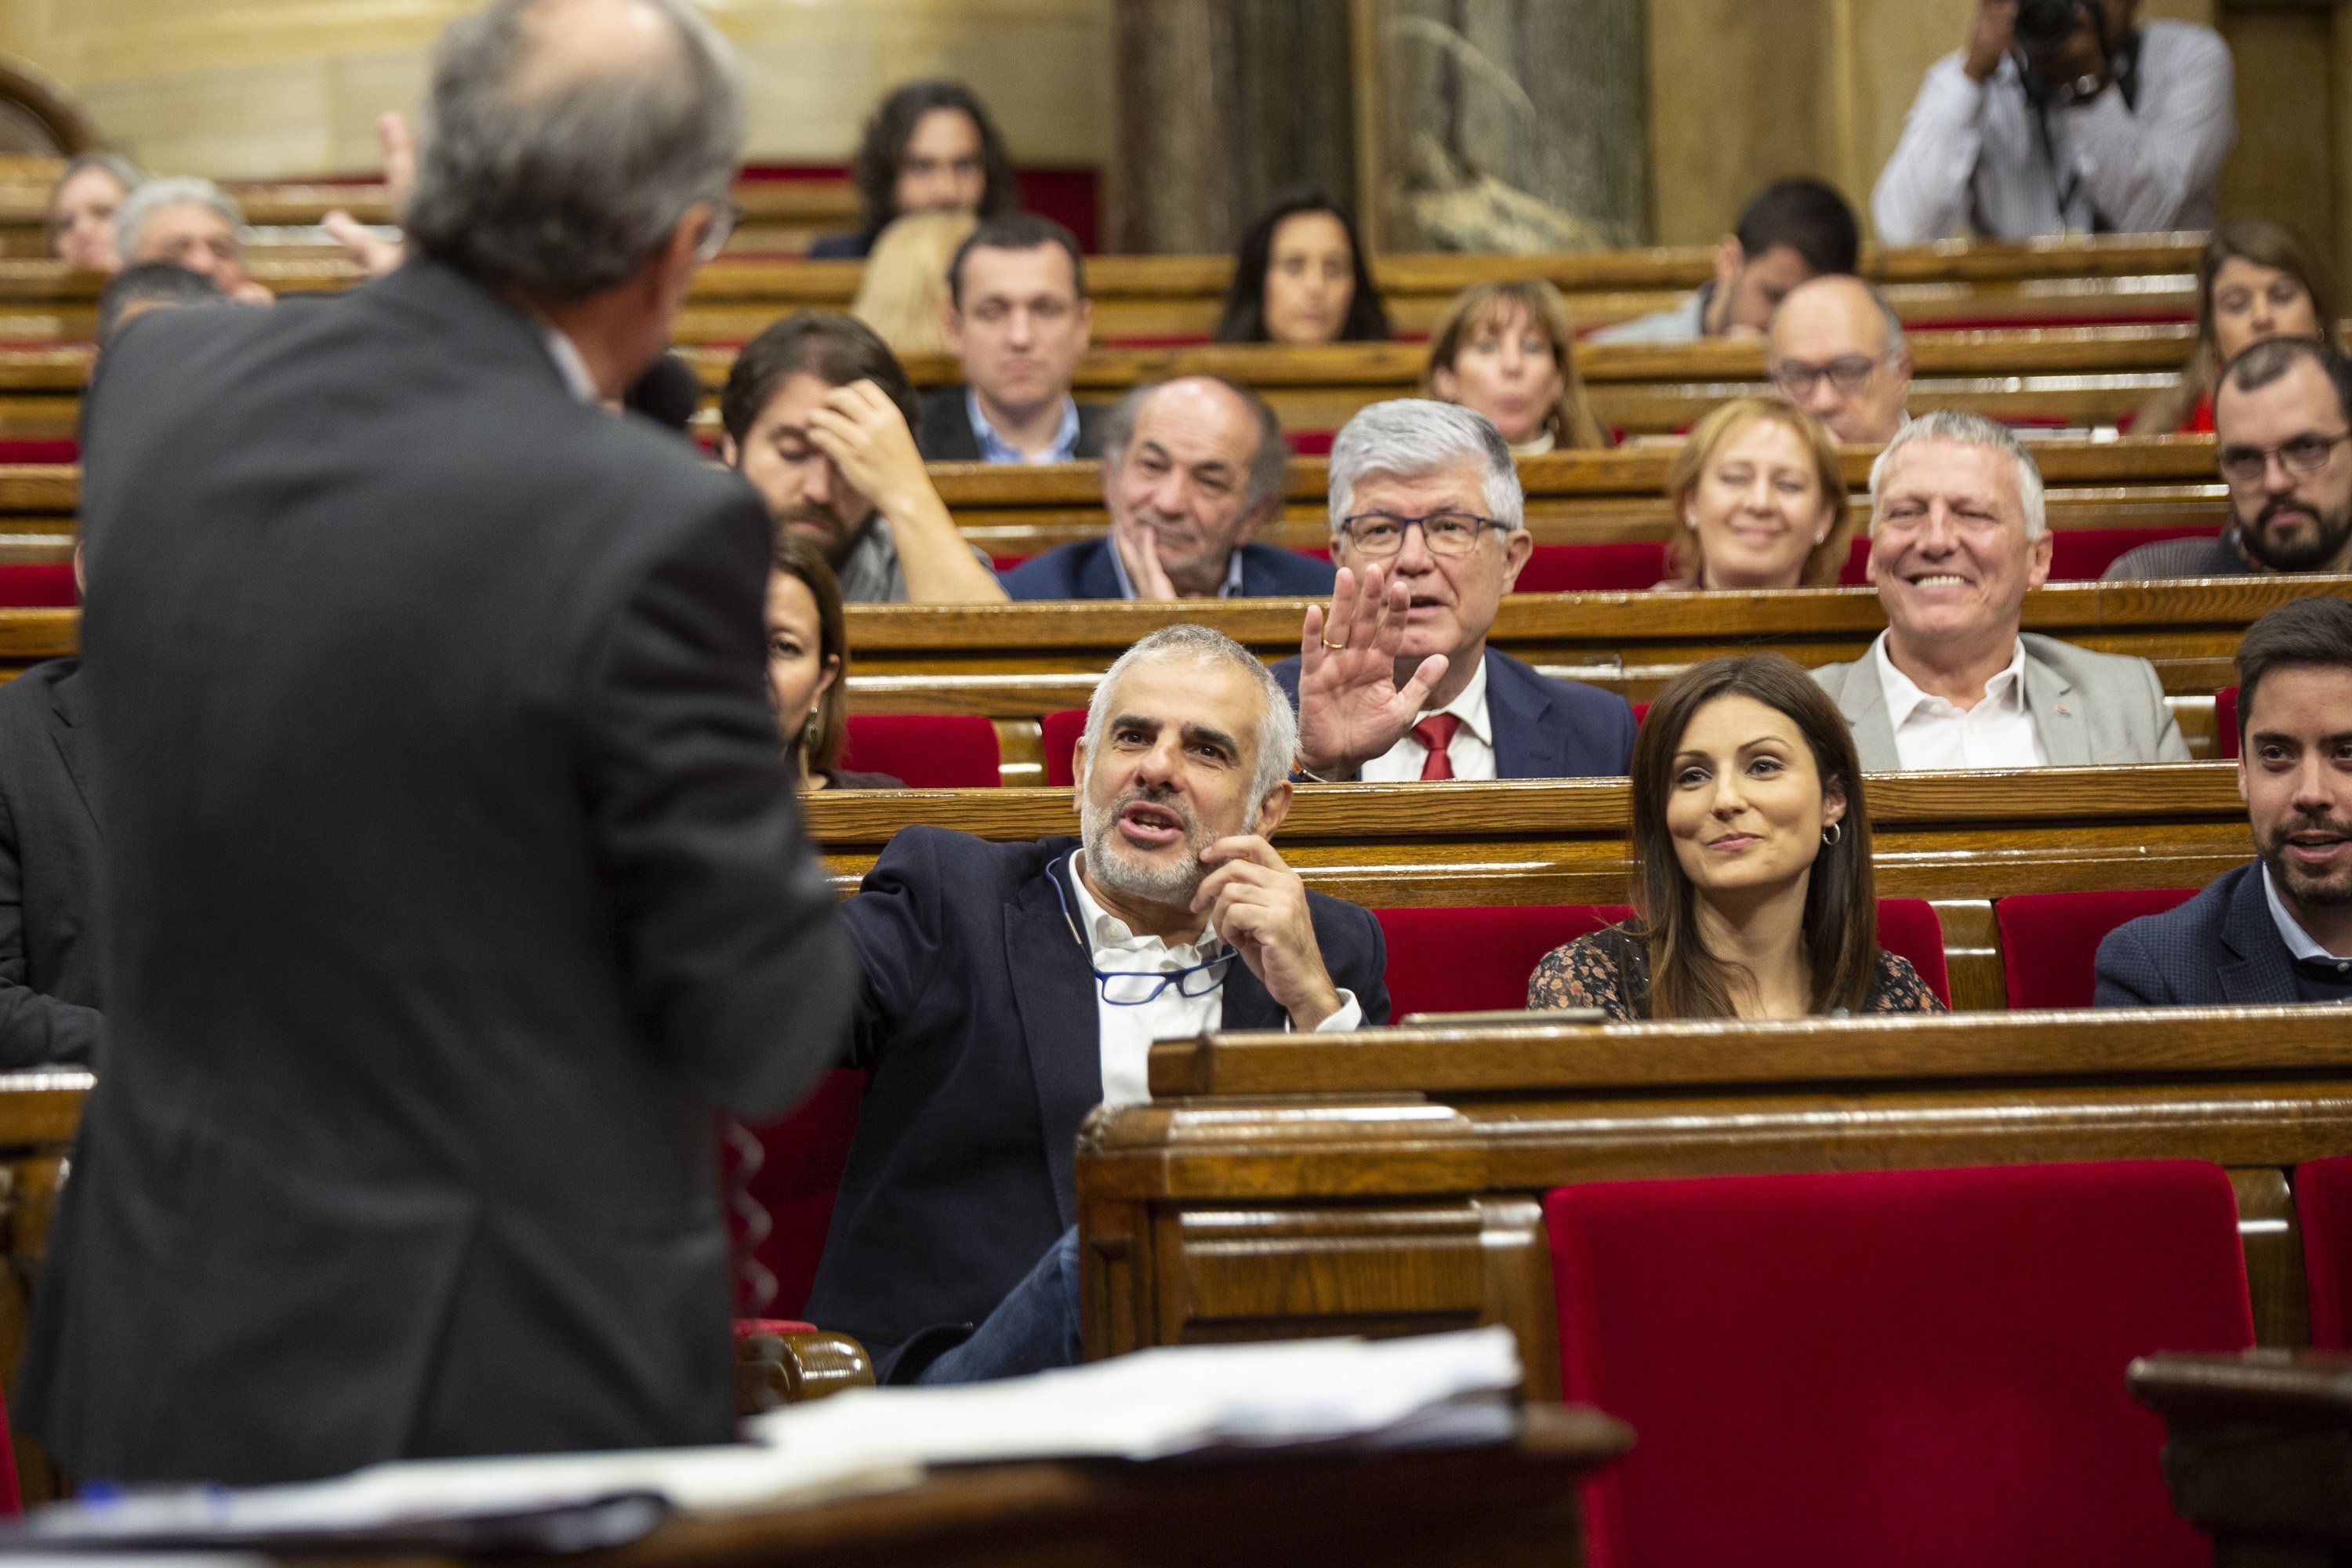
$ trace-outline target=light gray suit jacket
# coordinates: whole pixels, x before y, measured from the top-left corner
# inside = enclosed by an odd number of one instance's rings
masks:
[[[2139,658],[2091,652],[2039,634],[2021,634],[2025,649],[2024,696],[2050,765],[2118,765],[2192,761],[2191,754],[2164,697],[2159,678],[2151,663]],[[1837,703],[1852,730],[1864,773],[1902,771],[1874,650],[1860,660],[1820,668],[1811,672]]]

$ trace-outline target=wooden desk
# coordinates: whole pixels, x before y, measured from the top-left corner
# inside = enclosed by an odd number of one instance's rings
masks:
[[[1518,1333],[1532,1397],[1558,1397],[1557,1329],[1540,1199],[1550,1187],[1583,1181],[2157,1157],[2203,1159],[2229,1167],[2237,1191],[2261,1343],[2308,1342],[2305,1278],[2286,1173],[2305,1160],[2352,1152],[2352,1044],[2338,1009],[2297,1007],[1467,1029],[1363,1031],[1342,1041],[1238,1033],[1153,1047],[1150,1104],[1097,1110],[1083,1127],[1076,1165],[1087,1349],[1094,1356],[1154,1344],[1509,1323]]]
[[[2214,1538],[2214,1568],[2331,1568],[2352,1561],[2352,1356],[2260,1349],[2239,1356],[2158,1354],[2134,1362],[2127,1377],[2133,1394],[2164,1415],[2168,1432],[2163,1464],[2177,1510]]]

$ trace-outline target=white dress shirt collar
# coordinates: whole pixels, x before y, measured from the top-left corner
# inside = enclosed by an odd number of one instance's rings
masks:
[[[1490,707],[1487,699],[1487,667],[1482,653],[1468,682],[1452,700],[1439,708],[1423,711],[1415,721],[1440,713],[1453,714],[1461,721],[1447,749],[1456,780],[1491,780],[1497,776]],[[1406,782],[1419,780],[1428,752],[1422,742],[1407,733],[1389,752],[1363,765],[1358,776],[1364,782]]]
[[[590,405],[599,404],[602,400],[587,364],[573,342],[562,330],[541,320],[538,323],[549,352],[568,390],[576,400]]]
[[[2022,712],[2025,709],[2024,679],[2025,651],[2021,637],[2015,641],[2011,660],[1986,682],[1984,696],[1976,707],[1966,709],[1924,691],[1895,665],[1888,651],[1888,635],[1882,632],[1874,647],[1891,726],[1899,731],[1918,707],[1937,705],[1961,712],[1973,712],[1987,703],[1999,703]]]
[[[1895,666],[1889,654],[1887,634],[1882,633],[1872,651],[1900,765],[1905,771],[2014,768],[2045,765],[2049,761],[2026,695],[2025,649],[2021,637],[2016,641],[2009,663],[1987,681],[1983,697],[1969,709],[1926,692]]]

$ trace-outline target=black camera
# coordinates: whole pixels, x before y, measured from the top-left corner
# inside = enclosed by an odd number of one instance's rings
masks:
[[[2094,8],[2094,0],[2021,0],[2015,18],[2013,31],[2018,45],[2031,58],[2042,58],[2056,54],[2073,34],[2079,17],[2088,13],[2095,31],[2101,19]]]

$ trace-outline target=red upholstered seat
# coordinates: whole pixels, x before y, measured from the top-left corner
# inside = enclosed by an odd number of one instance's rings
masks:
[[[2225,1352],[2251,1346],[2253,1333],[2231,1186],[2220,1167],[2189,1161],[2144,1162],[1610,1183],[1557,1189],[1548,1198],[1565,1396],[1626,1418],[1639,1436],[1632,1455],[1586,1489],[1594,1568],[1737,1563],[1745,1568],[2020,1564],[2201,1565],[2210,1548],[2171,1508],[2159,1465],[2163,1424],[2126,1393],[2125,1370],[2133,1357],[2158,1351]]]
[[[32,464],[44,465],[73,464],[79,461],[79,441],[72,439],[0,439],[0,464],[19,465]]]
[[[1866,584],[1868,581],[1866,570],[1871,546],[1867,532],[1858,535],[1850,542],[1848,559],[1840,571],[1839,584],[1843,586],[1857,586]]]
[[[1041,726],[1045,781],[1050,787],[1073,787],[1075,784],[1073,759],[1074,748],[1084,736],[1086,710],[1060,710],[1045,715]]]
[[[0,607],[70,607],[79,602],[71,564],[67,563],[0,564]]]
[[[2352,1155],[2306,1161],[2294,1171],[2294,1188],[2306,1268],[2312,1347],[2318,1350],[2341,1352],[2352,1348]]]
[[[1412,1013],[1511,1010],[1525,1007],[1528,982],[1538,961],[1551,950],[1632,915],[1628,906],[1567,905],[1376,910],[1389,950],[1385,975],[1395,1018]],[[1912,961],[1923,978],[1948,1005],[1949,994],[1939,921],[1926,900],[1880,900],[1878,909],[1881,945]]]
[[[2008,1004],[2013,1009],[2090,1007],[2095,992],[2095,961],[2098,945],[2111,931],[2131,920],[2168,910],[2194,896],[2195,889],[2143,889],[2011,895],[1995,903]]]
[[[2053,547],[2050,578],[2053,581],[2090,581],[2098,579],[2110,564],[2126,552],[2144,544],[2187,537],[2215,537],[2219,530],[2214,526],[2052,530]]]
[[[847,742],[839,764],[844,769],[889,774],[916,788],[963,788],[997,787],[1002,784],[1000,746],[992,722],[984,717],[963,715],[852,715],[847,721]]]
[[[23,1512],[8,1420],[5,1407],[0,1407],[0,1518],[16,1518]]]
[[[1653,588],[1664,576],[1664,546],[1654,541],[1574,544],[1538,544],[1514,586],[1517,593],[1643,591]]]
[[[2215,700],[2218,753],[2223,759],[2237,759],[2241,753],[2241,739],[2238,709],[2239,688],[2233,685],[2216,691]]]
[[[866,1073],[840,1068],[828,1073],[810,1098],[789,1117],[748,1130],[760,1144],[761,1162],[742,1184],[743,1192],[768,1215],[770,1233],[755,1248],[756,1260],[773,1277],[776,1289],[763,1310],[771,1313],[798,1313],[807,1300],[823,1250],[837,1192],[859,1119]],[[724,1166],[729,1192],[734,1192],[740,1163],[730,1144]],[[748,1312],[761,1310],[740,1280],[739,1309]],[[730,1214],[739,1245],[742,1239],[743,1215]]]
[[[787,1334],[816,1331],[814,1324],[795,1320],[760,1318],[738,1318],[733,1321],[734,1336],[739,1343],[758,1334]]]

